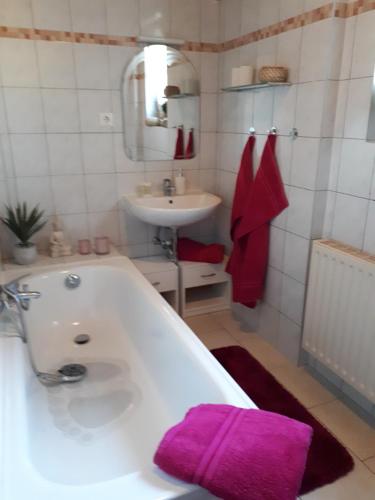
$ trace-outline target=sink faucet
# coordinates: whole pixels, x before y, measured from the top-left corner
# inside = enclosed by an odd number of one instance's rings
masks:
[[[174,187],[171,179],[169,178],[165,178],[163,181],[163,195],[168,197],[173,196],[173,195],[175,192],[175,187]]]
[[[20,290],[20,280],[30,275],[26,274],[19,277],[3,285],[0,284],[0,313],[5,310],[11,310],[12,306],[16,308],[20,322],[21,330],[20,334],[23,342],[27,342],[27,329],[24,318],[23,311],[29,310],[31,299],[39,298],[42,293],[35,291],[28,291],[28,284],[24,284]]]

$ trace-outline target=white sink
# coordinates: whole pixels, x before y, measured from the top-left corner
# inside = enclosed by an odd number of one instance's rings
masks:
[[[209,193],[201,193],[197,194],[189,194],[169,197],[163,196],[138,197],[135,195],[129,195],[124,197],[125,205],[130,212],[141,220],[147,223],[159,226],[170,227],[179,227],[195,223],[209,216],[222,201],[219,197]]]

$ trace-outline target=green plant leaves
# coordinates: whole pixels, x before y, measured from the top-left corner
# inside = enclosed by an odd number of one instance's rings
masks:
[[[14,209],[11,206],[5,205],[6,211],[6,216],[0,218],[0,219],[15,235],[19,240],[23,246],[28,246],[29,241],[33,235],[43,228],[47,221],[46,220],[42,220],[44,215],[44,211],[39,209],[39,205],[36,205],[29,213],[27,203],[23,202],[24,203],[17,203]]]

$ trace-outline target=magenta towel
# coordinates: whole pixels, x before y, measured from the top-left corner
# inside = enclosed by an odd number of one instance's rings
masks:
[[[183,481],[198,484],[223,500],[295,500],[299,491],[306,464],[307,455],[312,436],[312,430],[310,426],[277,414],[255,409],[242,409],[227,405],[202,404],[189,410],[184,420],[169,430],[163,438],[154,457],[154,462],[165,472]]]

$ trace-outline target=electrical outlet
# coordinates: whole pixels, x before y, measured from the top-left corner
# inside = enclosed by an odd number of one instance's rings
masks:
[[[103,113],[99,113],[99,122],[101,126],[109,127],[113,127],[113,113],[109,112],[101,112]]]

